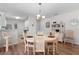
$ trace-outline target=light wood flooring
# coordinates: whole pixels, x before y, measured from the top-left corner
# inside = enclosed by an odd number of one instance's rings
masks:
[[[75,45],[72,47],[72,45],[68,43],[65,44],[64,43],[60,43],[58,44],[58,49],[57,48],[56,55],[79,55],[79,46],[78,45]],[[24,44],[23,43],[19,43],[19,44],[12,46],[9,47],[9,51],[8,52],[5,52],[5,47],[2,48],[0,48],[0,55],[27,55],[27,52],[26,53],[24,53]],[[43,53],[36,53],[36,55],[42,55]],[[50,54],[49,55],[52,55],[52,50],[50,50]],[[30,53],[32,55],[32,53]],[[46,52],[47,52],[47,51]],[[47,54],[47,53],[46,54]]]

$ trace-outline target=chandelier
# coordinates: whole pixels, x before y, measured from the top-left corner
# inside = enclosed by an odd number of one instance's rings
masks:
[[[37,20],[44,19],[45,19],[45,16],[42,16],[40,15],[42,11],[41,8],[42,3],[38,3],[39,7],[38,13],[39,12],[36,16],[37,18]]]

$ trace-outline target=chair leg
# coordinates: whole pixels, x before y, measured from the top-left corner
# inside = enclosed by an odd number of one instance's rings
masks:
[[[27,53],[29,56],[29,47],[27,47]]]
[[[8,52],[8,47],[6,47],[6,52]]]
[[[45,56],[45,52],[44,50],[44,54]]]
[[[35,55],[35,49],[33,47],[33,55]]]
[[[55,46],[56,46],[55,49],[55,54],[58,50],[58,41]]]
[[[49,54],[49,48],[48,47],[47,51],[48,49],[47,54]]]
[[[8,52],[8,39],[6,39],[6,52]]]
[[[24,53],[26,53],[26,47],[25,45]]]
[[[55,55],[55,43],[53,41],[53,55]]]
[[[45,54],[45,46],[44,48],[44,56]]]

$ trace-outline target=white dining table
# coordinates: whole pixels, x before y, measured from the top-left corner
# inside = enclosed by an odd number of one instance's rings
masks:
[[[57,43],[57,39],[54,37],[55,38],[52,37],[44,36],[44,43],[51,42],[53,43],[52,47],[53,45],[53,55],[55,55],[55,50],[56,44],[54,43]],[[28,40],[27,38],[27,41],[32,42],[32,41],[35,42],[32,40]],[[35,40],[37,40],[39,39],[36,39],[34,36]],[[41,37],[41,36],[40,35],[40,37]]]

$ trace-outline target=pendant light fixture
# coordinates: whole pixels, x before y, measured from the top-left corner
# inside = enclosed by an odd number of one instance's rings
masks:
[[[41,7],[42,3],[38,3],[39,7],[39,8],[37,16],[37,20],[44,19],[45,19],[45,16],[41,16],[41,11],[42,13]]]

